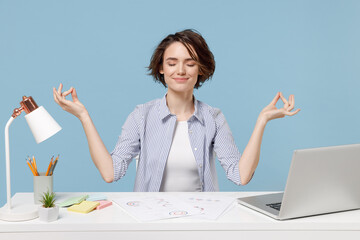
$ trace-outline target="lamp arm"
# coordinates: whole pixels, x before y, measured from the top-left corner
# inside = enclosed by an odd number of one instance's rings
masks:
[[[7,208],[10,210],[12,208],[11,203],[11,192],[10,173],[10,159],[9,140],[9,128],[11,124],[15,118],[12,116],[8,121],[6,124],[5,129],[5,145],[6,163],[6,175],[7,193]]]

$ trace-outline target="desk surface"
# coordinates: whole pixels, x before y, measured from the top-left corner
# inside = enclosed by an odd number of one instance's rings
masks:
[[[283,221],[278,221],[238,204],[235,202],[232,208],[215,221],[186,218],[180,218],[148,222],[139,222],[133,218],[124,211],[116,204],[101,210],[83,214],[71,212],[64,208],[60,209],[59,219],[55,222],[47,223],[42,222],[37,219],[23,222],[10,222],[0,221],[0,234],[22,233],[59,232],[65,233],[86,232],[116,233],[127,232],[155,231],[159,232],[180,231],[218,231],[222,232],[257,231],[263,231],[264,233],[268,231],[306,231],[310,232],[317,231],[337,231],[341,232],[348,231],[360,233],[360,210],[350,211],[316,216]],[[145,193],[125,192],[109,193],[101,193],[107,196],[109,200],[120,197],[143,196],[146,194],[149,196],[161,194],[177,195],[187,193]],[[259,194],[263,192],[208,192],[206,193],[198,193],[204,196],[228,196],[236,198]],[[17,193],[13,198],[13,204],[26,203],[31,203],[33,200],[33,193]],[[61,193],[57,193],[59,203],[69,197],[78,196],[84,193]],[[86,193],[84,194],[97,194],[95,193]]]

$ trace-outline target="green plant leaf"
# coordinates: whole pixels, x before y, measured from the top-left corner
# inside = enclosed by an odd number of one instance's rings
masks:
[[[48,208],[56,207],[55,206],[56,194],[53,192],[48,191],[44,193],[43,192],[42,199],[40,201],[43,205],[43,207]]]

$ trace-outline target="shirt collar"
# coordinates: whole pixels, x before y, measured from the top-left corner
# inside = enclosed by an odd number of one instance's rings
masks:
[[[201,109],[200,103],[194,96],[194,103],[195,109],[194,113],[192,117],[198,118],[196,119],[202,124],[204,124],[204,121]]]
[[[166,93],[163,98],[160,100],[159,109],[159,116],[161,120],[163,120],[169,116],[172,115],[169,110],[166,103]]]
[[[165,120],[167,117],[172,115],[166,103],[166,93],[163,98],[160,100],[159,107],[159,116],[161,120]],[[194,113],[190,118],[190,120],[195,117],[195,118],[203,124],[204,123],[203,116],[201,112],[201,108],[200,103],[194,96],[194,105],[195,109]]]

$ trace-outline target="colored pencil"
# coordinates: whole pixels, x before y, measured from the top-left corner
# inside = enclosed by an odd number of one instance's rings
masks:
[[[46,172],[46,176],[48,176],[49,173],[52,166],[54,156],[52,157],[47,170]]]
[[[38,177],[39,175],[39,173],[37,169],[37,166],[35,157],[33,156],[32,160],[34,161],[32,161],[34,168],[34,169],[36,173]]]
[[[37,176],[32,167],[31,166],[31,165],[27,159],[26,161],[27,163],[34,176]]]

